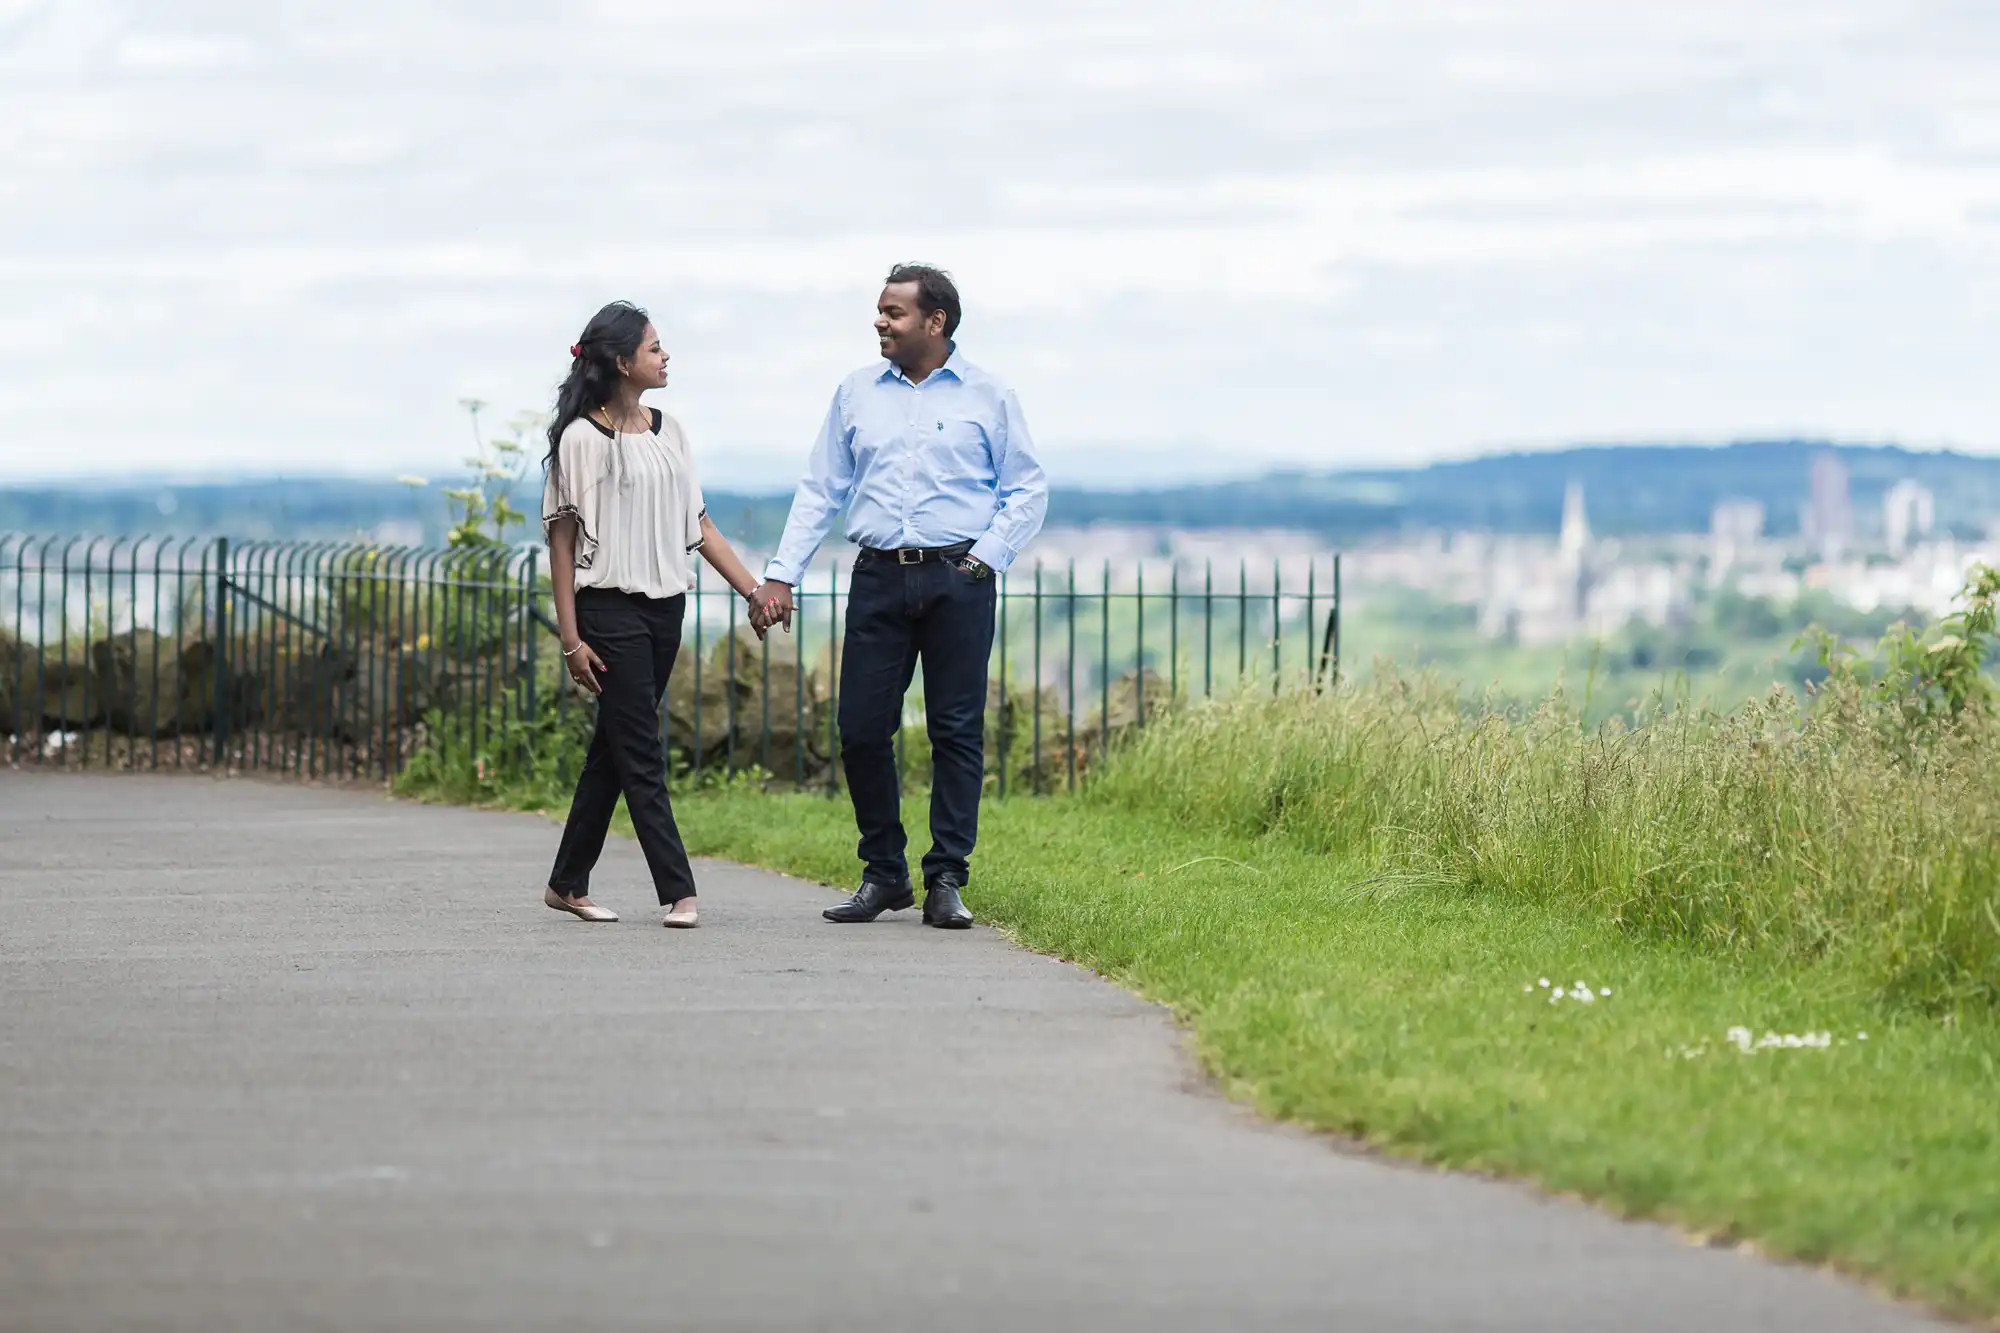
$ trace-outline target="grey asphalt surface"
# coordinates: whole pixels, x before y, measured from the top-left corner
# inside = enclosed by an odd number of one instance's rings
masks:
[[[541,818],[413,806],[365,794],[202,779],[0,773],[0,1330],[1112,1330],[1389,1329],[1861,1331],[1934,1326],[1843,1280],[1706,1248],[1512,1186],[1403,1168],[1257,1121],[1204,1087],[1166,1014],[1084,971],[1016,949],[992,931],[932,932],[908,913],[865,929],[820,922],[830,889],[722,863],[701,863],[703,928],[663,931],[637,848],[614,838],[593,894],[625,920],[592,927],[543,908],[538,895],[558,830]]]

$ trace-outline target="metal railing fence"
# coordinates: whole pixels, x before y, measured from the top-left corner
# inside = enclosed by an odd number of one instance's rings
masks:
[[[0,735],[10,762],[53,762],[73,767],[247,769],[280,772],[305,778],[393,778],[420,744],[487,743],[491,723],[534,713],[536,551],[424,550],[343,543],[232,542],[225,538],[64,537],[0,534]],[[434,727],[439,718],[463,719],[465,727]]]
[[[10,763],[85,767],[261,771],[308,779],[391,781],[419,754],[486,767],[552,759],[559,771],[577,762],[593,713],[563,674],[542,552],[538,548],[441,550],[359,544],[0,534],[0,736]],[[1162,558],[1054,566],[1030,562],[1001,577],[987,712],[988,764],[996,793],[1073,787],[1115,738],[1180,702],[1250,688],[1319,688],[1339,678],[1340,559],[1331,554],[1228,566]],[[838,790],[837,684],[850,563],[835,560],[812,572],[797,591],[793,630],[756,640],[742,602],[704,568],[690,597],[681,653],[660,714],[676,773],[757,771],[783,783]],[[920,677],[907,706],[896,752],[906,774],[927,768]]]

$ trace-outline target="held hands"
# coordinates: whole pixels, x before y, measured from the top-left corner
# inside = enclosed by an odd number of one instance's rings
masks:
[[[765,582],[750,595],[750,623],[761,637],[772,625],[782,624],[786,632],[790,632],[794,606],[791,585],[773,580]]]
[[[602,688],[597,676],[609,670],[588,645],[579,640],[576,644],[567,646],[564,650],[565,666],[573,682],[591,695],[600,695]]]

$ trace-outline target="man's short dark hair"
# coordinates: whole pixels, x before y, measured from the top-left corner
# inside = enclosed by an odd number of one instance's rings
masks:
[[[959,294],[949,274],[935,267],[919,264],[898,264],[889,272],[884,285],[915,283],[918,289],[917,305],[921,313],[927,317],[932,312],[942,310],[945,315],[944,336],[951,339],[959,326],[961,311]]]

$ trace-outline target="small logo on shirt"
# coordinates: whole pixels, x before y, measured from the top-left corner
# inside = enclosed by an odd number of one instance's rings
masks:
[[[942,421],[941,420],[937,422],[937,429],[940,433],[944,428]]]

